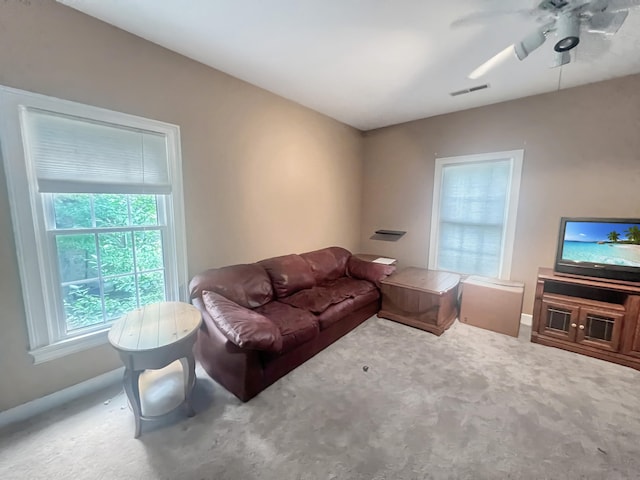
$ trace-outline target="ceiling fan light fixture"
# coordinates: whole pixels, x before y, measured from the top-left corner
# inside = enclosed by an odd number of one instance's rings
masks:
[[[570,52],[555,52],[553,61],[551,65],[551,68],[559,67],[566,64],[570,63],[571,59],[570,54],[571,56]]]
[[[514,45],[515,53],[519,60],[523,60],[532,52],[541,46],[544,42],[546,38],[545,31],[544,29],[538,29],[525,37],[524,39]]]
[[[576,47],[580,41],[579,37],[580,21],[579,17],[571,12],[560,15],[557,21],[557,31],[556,33],[559,39],[554,46],[554,50],[559,53],[566,52]]]
[[[579,37],[575,36],[569,36],[563,38],[557,42],[554,46],[554,50],[559,53],[566,52],[576,47],[579,43]]]

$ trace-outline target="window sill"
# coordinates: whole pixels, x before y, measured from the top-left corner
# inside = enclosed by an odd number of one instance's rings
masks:
[[[34,359],[34,365],[43,363],[85,350],[106,344],[108,342],[107,335],[108,337],[109,328],[108,328],[77,337],[50,344],[46,346],[40,347],[29,351],[29,353]]]

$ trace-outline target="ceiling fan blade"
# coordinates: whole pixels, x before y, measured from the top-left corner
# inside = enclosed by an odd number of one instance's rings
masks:
[[[452,28],[456,28],[464,26],[483,24],[490,22],[497,21],[501,17],[515,15],[532,16],[535,10],[527,9],[514,9],[512,10],[504,10],[482,11],[474,12],[454,20],[450,25]]]
[[[525,37],[520,41],[514,44],[510,45],[481,65],[467,76],[471,79],[477,79],[504,62],[514,54],[519,60],[523,60],[532,52],[541,46],[545,42],[547,33],[554,23],[552,22],[538,28]]]
[[[612,37],[606,35],[590,33],[586,31],[581,34],[581,40],[573,55],[572,61],[583,63],[591,63],[598,62],[603,56],[608,54],[610,50],[612,41]]]
[[[606,11],[613,12],[626,9],[638,7],[640,6],[640,0],[608,0],[608,6],[606,7]]]
[[[587,30],[592,33],[599,33],[609,35],[614,35],[621,27],[628,15],[628,10],[622,10],[614,12],[599,12],[594,14],[589,18]]]
[[[471,72],[467,77],[474,80],[479,78],[487,74],[491,70],[495,68],[499,65],[503,63],[513,55],[514,55],[514,45],[512,44],[507,47],[503,50],[488,60]]]
[[[605,11],[609,5],[609,0],[592,0],[589,4],[585,5],[584,10],[584,11],[591,12],[595,12],[593,13]]]

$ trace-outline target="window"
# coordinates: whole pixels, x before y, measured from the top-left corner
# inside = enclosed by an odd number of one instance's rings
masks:
[[[134,308],[166,299],[164,275],[165,267],[162,244],[162,233],[167,221],[158,222],[158,203],[163,201],[163,197],[154,195],[98,194],[53,194],[44,196],[45,210],[54,212],[47,230],[58,261],[59,283],[63,306],[61,318],[65,320],[60,326],[61,337],[92,327],[101,328]]]
[[[177,126],[0,86],[0,137],[12,212],[30,344],[30,352],[38,363],[106,342],[106,336],[111,323],[128,311],[143,305],[160,301],[185,299],[186,268],[179,131]]]
[[[523,157],[523,150],[436,159],[429,259],[429,268],[508,279],[510,275],[512,254],[515,231],[515,222]]]

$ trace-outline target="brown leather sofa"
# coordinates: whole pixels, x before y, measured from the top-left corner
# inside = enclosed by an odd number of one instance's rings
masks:
[[[234,265],[208,270],[194,277],[190,283],[191,302],[202,312],[203,322],[196,344],[196,357],[211,377],[243,401],[247,401],[280,378],[347,333],[379,310],[380,300],[379,282],[394,271],[395,267],[361,260],[342,247],[330,247],[298,255],[294,254],[267,259],[251,264]]]

